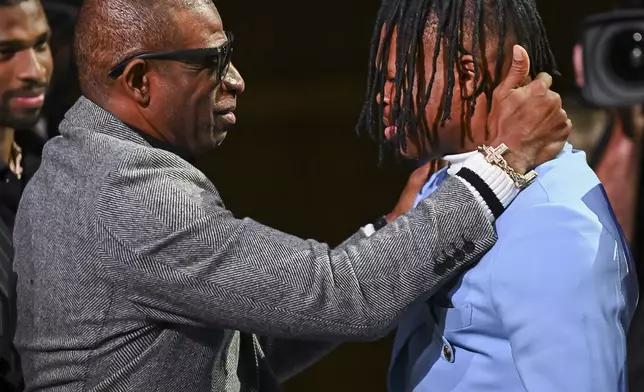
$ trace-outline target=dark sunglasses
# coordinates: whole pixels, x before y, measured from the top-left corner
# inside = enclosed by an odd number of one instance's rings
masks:
[[[108,77],[115,79],[119,77],[130,62],[136,59],[163,60],[176,61],[186,63],[202,65],[205,67],[212,68],[217,70],[217,76],[219,81],[223,80],[229,69],[233,50],[232,46],[234,35],[230,32],[226,32],[227,42],[220,46],[212,48],[204,48],[162,52],[144,53],[133,56],[121,62],[108,72]]]

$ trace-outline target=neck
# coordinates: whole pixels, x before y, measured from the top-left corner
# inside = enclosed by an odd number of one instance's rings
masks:
[[[142,114],[138,108],[136,102],[117,95],[111,97],[105,101],[94,101],[117,118],[124,123],[153,138],[163,142],[170,142],[164,133],[156,129]]]
[[[11,153],[14,140],[14,129],[8,127],[4,127],[0,126],[0,161],[7,165],[11,156]]]

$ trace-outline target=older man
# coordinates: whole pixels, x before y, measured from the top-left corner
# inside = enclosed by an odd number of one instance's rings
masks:
[[[328,348],[325,344],[294,344],[298,351],[287,350],[291,338],[337,341],[379,338],[390,331],[401,312],[414,301],[427,298],[496,241],[492,223],[519,191],[508,172],[481,159],[474,159],[413,211],[381,227],[367,226],[338,248],[284,234],[248,219],[237,219],[226,209],[214,185],[190,163],[195,155],[219,145],[235,121],[236,96],[245,88],[240,74],[230,63],[233,35],[225,32],[217,10],[210,0],[86,0],[79,14],[75,45],[82,97],[68,113],[60,128],[61,135],[46,145],[42,165],[21,202],[15,237],[18,280],[19,331],[15,342],[21,352],[28,390],[85,391],[275,391],[280,379]],[[571,128],[558,96],[550,91],[547,76],[523,88],[515,89],[527,75],[527,58],[519,58],[495,95],[497,107],[489,122],[495,146],[504,142],[513,150],[505,156],[514,178],[559,152]],[[261,344],[255,334],[276,338]]]

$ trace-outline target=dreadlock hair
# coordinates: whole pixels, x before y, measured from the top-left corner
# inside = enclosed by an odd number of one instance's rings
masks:
[[[376,95],[384,96],[385,79],[391,41],[397,28],[396,55],[395,95],[392,112],[399,133],[395,140],[396,151],[405,150],[407,137],[419,143],[428,141],[432,146],[437,145],[437,129],[450,119],[453,90],[456,82],[453,68],[462,53],[470,53],[474,60],[475,86],[482,80],[481,86],[472,99],[468,120],[474,112],[476,99],[482,92],[489,96],[487,111],[491,109],[491,93],[500,82],[507,39],[525,47],[530,57],[530,73],[533,78],[539,71],[558,75],[553,54],[546,36],[544,27],[533,0],[383,0],[378,15],[372,38],[366,97],[356,130],[359,134],[365,132],[381,146],[379,160],[381,164],[385,145],[382,119],[384,102],[377,103]],[[442,48],[447,74],[447,86],[437,118],[431,125],[427,122],[425,111],[436,75],[437,59]],[[432,35],[427,32],[435,33],[432,73],[427,84],[423,70],[419,72],[416,68],[419,53],[424,53],[422,45]],[[497,47],[497,57],[495,75],[489,75],[486,59],[486,48],[496,41]],[[420,87],[414,103],[413,92],[415,85],[428,87],[423,91]],[[471,48],[465,48],[465,37],[471,42]]]

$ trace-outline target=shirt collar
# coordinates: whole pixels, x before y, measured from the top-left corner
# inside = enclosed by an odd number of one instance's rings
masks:
[[[476,151],[469,152],[443,156],[443,160],[447,161],[454,170],[458,171],[464,164],[466,160],[478,152]]]
[[[176,146],[158,139],[139,129],[133,126],[126,124],[130,129],[139,135],[148,143],[154,148],[164,150],[172,153],[178,156],[186,161],[194,166],[195,160],[194,155],[188,150],[178,146]]]

